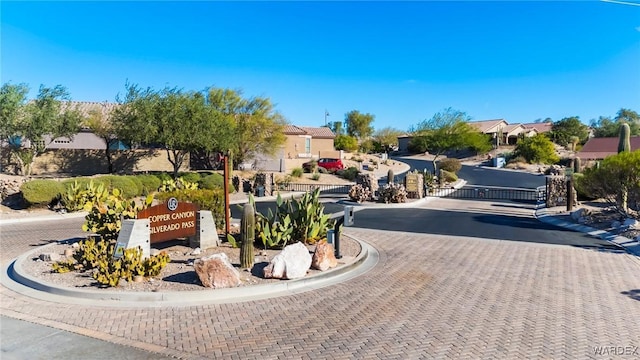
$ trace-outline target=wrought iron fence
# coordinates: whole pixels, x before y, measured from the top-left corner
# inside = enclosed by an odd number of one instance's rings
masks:
[[[449,188],[437,188],[427,191],[427,196],[447,197],[461,199],[480,199],[503,200],[510,200],[532,202],[538,203],[546,200],[546,192],[545,187],[540,187],[536,189],[515,188],[482,186],[465,186],[459,189]]]
[[[274,185],[276,190],[283,191],[308,192],[312,192],[316,189],[320,189],[320,192],[324,193],[339,194],[348,194],[349,190],[354,184],[317,184],[295,183],[281,184],[283,183]]]

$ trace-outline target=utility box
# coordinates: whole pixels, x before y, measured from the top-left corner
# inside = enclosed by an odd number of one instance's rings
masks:
[[[258,197],[264,197],[265,195],[265,187],[263,186],[257,186],[255,190],[255,195]]]
[[[354,222],[354,206],[345,206],[344,209],[344,226],[353,226]]]

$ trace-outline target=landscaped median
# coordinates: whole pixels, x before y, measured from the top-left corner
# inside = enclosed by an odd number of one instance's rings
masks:
[[[343,241],[353,241],[358,253],[346,253],[339,261],[337,267],[323,272],[314,272],[300,279],[290,280],[272,280],[266,283],[249,283],[236,288],[208,289],[196,285],[192,291],[153,291],[136,291],[126,290],[120,287],[112,288],[92,288],[90,278],[86,282],[87,286],[64,286],[49,279],[43,279],[42,267],[34,269],[31,265],[40,254],[56,252],[55,248],[69,246],[59,243],[46,245],[30,251],[20,256],[2,271],[2,284],[8,288],[24,295],[43,300],[65,303],[107,306],[138,306],[142,307],[159,306],[188,306],[200,304],[209,304],[232,303],[284,296],[316,289],[345,281],[360,275],[374,267],[378,261],[378,253],[376,249],[364,242],[356,239],[343,237]],[[163,273],[158,281],[171,281],[171,274]],[[42,262],[45,266],[50,268],[50,264]],[[58,276],[63,274],[49,274],[53,276]]]

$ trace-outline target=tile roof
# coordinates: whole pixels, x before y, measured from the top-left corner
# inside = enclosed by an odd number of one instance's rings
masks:
[[[600,137],[598,138],[590,138],[587,142],[576,155],[582,159],[586,159],[597,160],[606,158],[608,156],[617,154],[617,151],[619,139],[618,137]],[[635,136],[630,138],[631,146],[631,151],[640,150],[640,136]]]
[[[528,123],[522,124],[525,128],[526,129],[534,129],[539,133],[543,133],[551,131],[552,127],[552,123],[545,122],[542,122],[538,123]]]
[[[503,122],[507,123],[506,120],[502,119],[494,119],[492,120],[486,120],[469,122],[469,124],[473,126],[479,130],[477,131],[483,132],[483,133],[489,130],[499,124]]]
[[[301,127],[301,128],[314,138],[320,138],[331,139],[335,138],[335,135],[330,128],[326,127]]]
[[[520,128],[521,131],[525,130],[522,124],[511,124],[506,126],[501,130],[505,133],[509,133],[519,128]]]
[[[284,134],[289,135],[306,135],[307,133],[305,130],[297,126],[288,124],[288,125],[285,126]]]

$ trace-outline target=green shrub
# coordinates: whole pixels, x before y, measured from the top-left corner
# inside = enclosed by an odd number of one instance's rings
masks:
[[[291,175],[293,177],[300,178],[302,175],[304,171],[303,170],[301,167],[297,167],[293,169],[292,168]]]
[[[336,174],[341,177],[345,179],[350,181],[354,181],[359,171],[356,167],[349,167],[349,168],[342,170],[338,171]]]
[[[102,184],[103,186],[108,187],[108,185],[99,177],[92,178],[86,177],[78,177],[74,178],[69,178],[62,181],[62,182],[66,189],[68,189],[73,186],[77,183],[78,187],[85,188],[91,183],[96,187]]]
[[[318,181],[320,179],[321,175],[318,173],[314,173],[313,175],[312,173],[311,179],[315,181]]]
[[[145,175],[136,175],[135,178],[140,182],[141,186],[141,195],[145,196],[153,192],[157,191],[161,184],[161,182],[159,178],[153,175],[149,175],[143,174]]]
[[[199,189],[218,190],[223,190],[224,179],[223,175],[217,173],[213,173],[208,175],[203,176],[198,183]],[[230,181],[228,187],[229,193],[233,193],[236,190],[234,186],[232,181]]]
[[[109,182],[108,190],[117,189],[121,190],[123,198],[130,199],[138,196],[141,192],[135,182],[131,176],[126,176],[108,175],[110,176],[100,177]]]
[[[198,183],[201,179],[202,178],[201,174],[200,174],[196,172],[186,172],[188,173],[183,173],[179,174],[179,177],[186,181],[190,183]]]
[[[224,228],[224,223],[225,219],[224,212],[224,197],[222,188],[216,189],[185,189],[159,193],[155,196],[158,200],[165,201],[173,196],[179,201],[190,202],[198,205],[201,210],[210,210],[218,228]]]
[[[156,177],[160,180],[161,184],[163,181],[172,180],[173,180],[173,178],[171,174],[164,172],[158,172],[151,174]]]
[[[458,176],[455,173],[444,170],[441,170],[440,175],[441,173],[441,179],[440,177],[441,182],[454,182],[458,180]]]
[[[24,198],[30,205],[37,206],[44,206],[49,204],[65,191],[64,185],[60,182],[53,180],[38,179],[29,181],[23,184],[20,189]]]
[[[124,177],[130,180],[135,184],[136,188],[137,191],[135,196],[139,196],[143,195],[143,184],[141,180],[137,177],[132,175],[126,175]]]
[[[438,164],[439,169],[454,173],[454,174],[458,172],[462,167],[461,161],[455,158],[446,158],[439,161]]]

